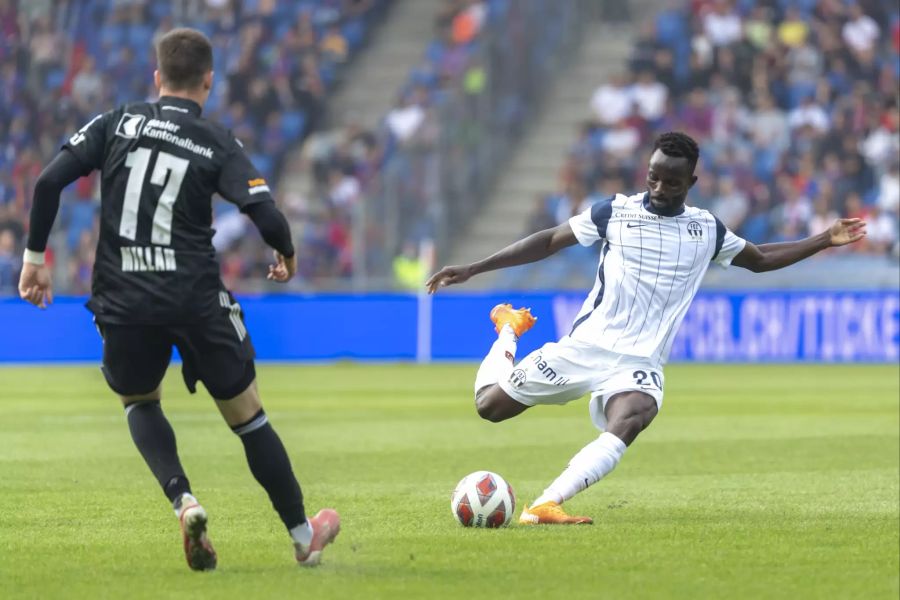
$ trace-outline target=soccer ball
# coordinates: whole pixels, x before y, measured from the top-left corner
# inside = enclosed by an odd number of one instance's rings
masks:
[[[489,471],[477,471],[466,476],[458,484],[451,497],[451,510],[455,518],[465,527],[494,528],[504,527],[511,521],[515,508],[515,498],[512,488],[500,475]]]

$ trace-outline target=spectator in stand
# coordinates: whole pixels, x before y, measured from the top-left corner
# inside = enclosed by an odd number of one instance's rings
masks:
[[[822,0],[806,2],[687,0],[676,3],[683,8],[661,14],[653,26],[643,26],[630,63],[643,65],[652,54],[657,81],[667,77],[668,101],[664,116],[645,130],[642,140],[661,130],[686,130],[705,148],[698,169],[698,182],[690,194],[690,203],[710,209],[742,235],[762,242],[784,240],[804,235],[812,222],[816,231],[839,214],[876,220],[876,244],[855,246],[854,251],[900,253],[897,225],[900,214],[900,97],[900,11],[889,3]],[[566,161],[566,175],[589,181],[615,164],[609,152],[588,153],[590,139],[603,141],[617,129],[617,120],[601,120],[598,113],[616,104],[617,77],[598,86],[592,104],[597,120],[591,133],[582,133],[575,151]],[[625,170],[627,182],[639,189],[643,172]],[[644,144],[632,150],[635,156],[648,151]],[[676,64],[675,57],[685,57],[687,64]]]
[[[402,144],[411,140],[425,120],[425,98],[428,92],[422,88],[418,88],[415,92],[401,96],[395,106],[386,117],[386,124],[392,136]]]
[[[900,215],[900,162],[894,162],[888,170],[881,176],[879,184],[878,204],[883,211],[894,214],[896,216]]]
[[[654,128],[658,126],[667,109],[669,94],[668,88],[658,81],[651,70],[644,70],[638,76],[631,90],[633,100],[636,106],[638,115],[647,122],[650,127]]]
[[[421,290],[428,275],[424,262],[420,259],[415,242],[407,241],[403,246],[402,250],[395,258],[393,262],[393,268],[395,283],[398,287],[408,290],[417,291]]]
[[[816,103],[816,98],[812,95],[808,95],[803,99],[801,104],[790,113],[788,119],[788,124],[792,130],[808,127],[819,134],[824,134],[829,128],[829,119],[827,114],[823,108]]]
[[[57,150],[64,136],[78,130],[95,115],[96,107],[153,95],[146,76],[156,67],[151,45],[176,24],[195,26],[211,33],[219,76],[226,84],[216,88],[205,108],[207,115],[227,123],[269,178],[277,177],[285,156],[319,120],[328,89],[336,79],[339,70],[359,48],[379,13],[392,0],[327,0],[239,2],[235,0],[119,0],[96,2],[0,0],[0,219],[20,223],[27,219],[34,181],[44,162]],[[87,248],[97,241],[91,206],[96,192],[92,181],[76,183],[78,203],[68,207],[64,197],[61,215],[74,220],[68,245],[63,234],[50,242],[71,247],[72,261],[56,279],[58,292],[82,290],[90,275]],[[245,260],[235,276],[251,275],[256,262]],[[276,23],[295,23],[284,35],[273,35]],[[253,255],[261,244],[251,239],[243,250]],[[15,245],[20,246],[20,234],[14,234]],[[233,252],[233,245],[222,248],[224,252]],[[355,32],[352,41],[344,32]]]
[[[718,180],[718,191],[712,202],[711,212],[717,216],[730,230],[739,231],[750,209],[749,199],[746,194],[736,187],[733,178],[727,175],[721,175]]]
[[[15,238],[11,229],[0,229],[0,294],[5,294],[9,295],[15,293],[17,289],[17,282],[19,270],[21,269],[20,258]]]
[[[740,17],[735,11],[731,0],[714,0],[712,8],[705,16],[703,20],[703,31],[707,39],[716,47],[731,45],[742,38],[742,23]]]
[[[784,18],[779,25],[777,29],[777,37],[779,42],[788,48],[795,48],[804,44],[808,38],[809,32],[809,24],[803,18],[796,6],[790,6],[786,9]]]
[[[681,109],[679,119],[686,133],[692,137],[696,138],[704,139],[708,138],[712,130],[712,108],[709,104],[707,92],[701,88],[694,88],[688,95],[687,99]]]
[[[773,33],[771,10],[769,7],[762,4],[758,4],[753,7],[749,18],[745,21],[744,28],[745,36],[748,42],[752,44],[757,51],[765,51],[771,44]]]
[[[869,245],[869,251],[878,254],[887,254],[891,252],[897,242],[898,236],[898,224],[896,215],[884,212],[878,204],[875,204],[870,207],[868,215],[869,222],[871,226],[867,236],[867,241]]]
[[[628,85],[627,77],[623,74],[617,74],[610,78],[609,82],[598,87],[594,93],[591,102],[594,116],[600,125],[607,126],[617,123],[630,117],[633,106],[632,97]]]
[[[547,202],[548,194],[538,194],[535,199],[535,203],[530,213],[526,228],[525,235],[526,235],[554,227],[559,224],[557,220],[548,209]]]
[[[862,7],[854,1],[849,7],[848,19],[842,28],[842,36],[850,51],[857,55],[864,54],[873,51],[876,43],[880,36],[880,31],[876,22],[869,16],[864,13]]]
[[[319,46],[323,58],[334,63],[342,63],[347,60],[349,53],[349,46],[346,39],[337,25],[331,25],[328,29]]]
[[[641,141],[640,133],[627,119],[621,119],[604,135],[601,147],[604,154],[614,165],[633,166],[637,158],[635,154]]]
[[[90,113],[99,104],[103,91],[104,82],[101,76],[96,70],[96,65],[93,57],[87,56],[84,60],[80,69],[72,81],[71,94],[73,100],[80,111],[84,113]]]

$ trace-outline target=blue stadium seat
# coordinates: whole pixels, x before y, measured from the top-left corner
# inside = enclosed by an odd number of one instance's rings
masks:
[[[275,28],[274,37],[277,39],[283,38],[290,30],[294,25],[293,20],[289,18],[282,18],[277,21]]]
[[[257,153],[250,154],[250,157],[252,162],[266,179],[270,179],[274,171],[274,159],[265,154]]]
[[[128,42],[132,48],[138,49],[151,48],[154,32],[153,26],[146,25],[132,25],[128,34]],[[140,51],[136,51],[136,54],[140,54]]]
[[[100,31],[100,40],[103,46],[110,48],[114,48],[122,46],[127,43],[127,31],[124,26],[116,24],[104,26]]]
[[[806,98],[815,95],[816,87],[816,83],[793,83],[788,90],[789,103],[788,108],[796,108]]]
[[[61,88],[65,81],[66,75],[65,69],[57,68],[47,72],[44,83],[44,86],[48,89],[53,90]]]
[[[425,56],[427,61],[434,64],[438,64],[442,61],[446,51],[446,45],[442,40],[434,39],[426,48]]]
[[[319,75],[326,87],[329,87],[333,85],[336,79],[337,73],[337,67],[333,62],[326,60],[319,61]]]
[[[752,240],[757,243],[763,243],[768,241],[770,237],[770,225],[769,220],[770,216],[767,212],[750,216],[743,224],[740,230],[740,234],[747,239]]]
[[[779,3],[783,10],[792,7],[798,9],[804,17],[811,15],[819,0],[780,0]]]
[[[507,17],[509,10],[509,4],[510,0],[491,0],[488,4],[488,19],[492,22],[499,22]]]
[[[166,17],[171,15],[171,6],[170,2],[162,2],[158,1],[150,3],[151,16],[153,21],[159,21]]]
[[[299,139],[303,133],[306,125],[307,117],[303,111],[287,111],[282,114],[282,128],[286,137],[290,140]]]
[[[656,28],[658,41],[665,45],[673,47],[682,42],[689,33],[689,27],[683,14],[672,10],[666,10],[659,13],[656,19]]]
[[[94,216],[97,212],[96,207],[93,203],[82,201],[77,201],[68,203],[68,226],[66,230],[66,238],[68,246],[71,250],[77,247],[80,237],[83,231],[93,228]]]
[[[354,51],[362,45],[365,39],[365,27],[363,22],[359,19],[355,19],[348,22],[343,26],[341,31],[346,40],[351,51]]]

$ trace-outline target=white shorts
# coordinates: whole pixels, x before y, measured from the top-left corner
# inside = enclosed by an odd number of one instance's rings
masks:
[[[508,378],[500,381],[499,385],[510,397],[523,404],[530,406],[542,404],[564,404],[590,393],[591,397],[589,408],[592,421],[598,429],[606,430],[605,405],[613,395],[628,391],[640,391],[654,398],[658,409],[662,407],[664,379],[662,366],[648,358],[618,354],[566,336],[558,342],[548,343],[528,355],[515,365]]]

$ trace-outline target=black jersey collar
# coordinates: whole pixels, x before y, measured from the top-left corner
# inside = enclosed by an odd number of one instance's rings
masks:
[[[674,217],[683,213],[685,209],[684,203],[673,209],[668,210],[655,208],[650,201],[649,193],[645,193],[642,202],[644,209],[651,213],[662,216]]]
[[[172,96],[161,96],[157,102],[163,110],[166,106],[173,107],[178,112],[187,112],[195,116],[199,116],[202,111],[202,107],[197,103],[192,100],[180,97]]]

